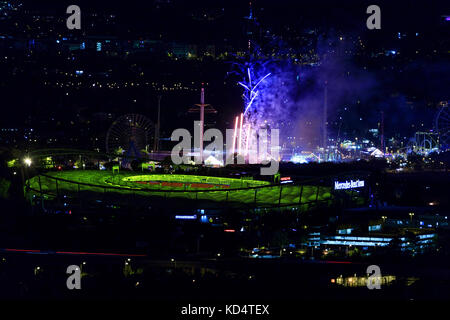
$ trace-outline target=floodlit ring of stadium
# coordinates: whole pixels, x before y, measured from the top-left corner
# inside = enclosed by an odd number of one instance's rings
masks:
[[[331,187],[320,186],[316,185],[272,184],[266,181],[208,176],[173,174],[136,174],[136,172],[128,172],[112,173],[107,171],[93,170],[72,170],[70,171],[59,171],[40,174],[28,180],[29,190],[33,196],[43,196],[49,199],[60,196],[71,198],[77,198],[81,193],[85,198],[89,193],[93,198],[100,195],[118,196],[126,196],[129,201],[130,196],[175,198],[195,200],[202,200],[231,203],[261,207],[306,205],[319,202],[332,204]]]

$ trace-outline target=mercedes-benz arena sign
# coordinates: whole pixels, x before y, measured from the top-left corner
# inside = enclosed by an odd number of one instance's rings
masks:
[[[365,183],[364,180],[359,180],[359,179],[357,180],[352,180],[343,182],[335,181],[334,185],[334,189],[337,190],[341,190],[357,188],[364,187]]]

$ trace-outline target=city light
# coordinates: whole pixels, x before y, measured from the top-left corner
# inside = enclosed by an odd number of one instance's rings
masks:
[[[0,0],[0,49],[2,102],[5,110],[0,127],[0,154],[3,164],[0,174],[0,280],[0,297],[11,300],[146,300],[163,310],[163,317],[194,318],[251,317],[265,310],[274,319],[283,318],[271,300],[285,301],[295,319],[307,314],[299,302],[319,300],[324,311],[329,304],[323,298],[339,301],[338,311],[351,312],[354,300],[450,300],[448,258],[450,254],[449,183],[450,179],[449,12],[442,4],[405,5],[392,0],[378,5],[345,5],[334,1],[243,1],[238,8],[230,2],[158,0],[119,6],[82,4],[77,15],[65,11],[65,6]],[[392,28],[389,12],[399,13]],[[160,301],[185,301],[168,307]],[[72,31],[73,19],[82,25]],[[147,305],[152,314],[161,311]]]
[[[28,157],[24,159],[24,163],[29,167],[31,166],[32,162],[31,158]]]

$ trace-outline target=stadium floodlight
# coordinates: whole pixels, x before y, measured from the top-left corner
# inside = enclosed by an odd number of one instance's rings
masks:
[[[31,166],[32,162],[31,158],[28,157],[24,159],[24,163],[29,167]]]

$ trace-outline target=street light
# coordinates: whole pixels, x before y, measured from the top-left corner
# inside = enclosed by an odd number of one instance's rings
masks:
[[[414,215],[414,213],[412,212],[409,213],[411,224],[412,222],[412,218]]]
[[[24,158],[24,162],[29,168],[31,166],[32,162],[31,158],[27,157],[28,158]]]
[[[22,180],[22,184],[27,187],[26,189],[28,192],[29,188],[29,181],[27,180],[25,178],[25,173],[26,173],[27,178],[28,180],[28,172],[27,168],[31,166],[32,162],[31,158],[29,157],[25,157],[23,160],[25,166],[21,166],[21,172]],[[31,202],[31,197],[30,200]],[[24,170],[25,172],[24,174]]]

